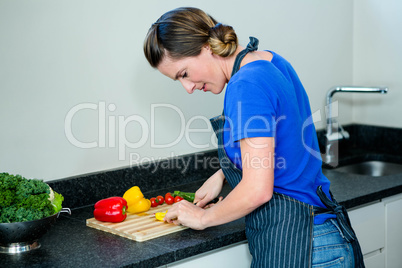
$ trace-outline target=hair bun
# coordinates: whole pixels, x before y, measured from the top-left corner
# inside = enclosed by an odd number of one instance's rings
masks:
[[[209,38],[208,42],[210,46],[213,53],[220,56],[225,57],[230,56],[234,54],[237,48],[238,44],[237,36],[234,30],[231,26],[225,25],[218,23],[214,27],[210,28],[209,33]]]

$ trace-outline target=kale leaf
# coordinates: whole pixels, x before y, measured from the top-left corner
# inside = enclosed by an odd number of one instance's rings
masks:
[[[57,206],[53,205],[51,200],[49,200],[49,195],[51,191],[50,187],[46,183],[41,180],[33,179],[26,179],[19,175],[11,175],[7,173],[0,173],[0,223],[21,222],[35,220],[50,216],[60,211],[61,207],[61,202],[64,198],[60,194],[54,193],[55,194],[60,195]]]

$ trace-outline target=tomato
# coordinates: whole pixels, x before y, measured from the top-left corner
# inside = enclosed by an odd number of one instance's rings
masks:
[[[157,202],[155,197],[154,197],[150,199],[151,203],[151,207],[157,207],[158,206],[158,202]]]
[[[170,205],[174,203],[174,198],[169,194],[168,196],[166,193],[165,200],[166,204]]]
[[[164,197],[160,195],[156,197],[156,201],[158,205],[162,205],[164,202]]]
[[[171,195],[171,193],[169,192],[165,194],[165,201],[169,195],[170,197]]]
[[[174,198],[174,202],[176,203],[179,202],[183,200],[183,198],[179,196],[177,196]]]

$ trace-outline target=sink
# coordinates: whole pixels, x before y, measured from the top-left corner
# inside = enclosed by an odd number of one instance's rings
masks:
[[[334,170],[345,173],[374,176],[375,177],[379,177],[389,175],[399,174],[402,173],[402,164],[399,164],[381,161],[367,161],[343,166],[333,169]]]

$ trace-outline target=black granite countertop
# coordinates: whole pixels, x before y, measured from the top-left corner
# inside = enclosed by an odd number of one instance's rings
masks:
[[[51,187],[64,195],[66,200],[63,206],[72,208],[72,215],[61,214],[54,226],[39,240],[41,247],[32,251],[13,255],[7,254],[0,254],[0,267],[157,267],[229,245],[246,240],[244,229],[244,219],[199,231],[189,229],[144,242],[137,242],[95,229],[86,226],[86,219],[93,217],[93,204],[99,199],[115,195],[122,195],[125,189],[138,184],[146,196],[151,196],[179,189],[183,191],[194,191],[218,168],[215,162],[217,157],[215,150],[198,154],[184,156],[165,161],[176,164],[175,168],[163,169],[151,169],[156,172],[149,172],[150,168],[157,167],[160,163],[145,167],[134,167],[91,174],[50,182]],[[374,177],[341,173],[335,170],[323,169],[324,174],[331,180],[331,189],[336,199],[349,209],[391,196],[402,192],[402,174],[379,177]],[[353,162],[365,160],[383,160],[402,163],[401,156],[392,144],[381,146],[381,150],[349,142],[342,161]],[[356,131],[367,130],[365,126],[357,127],[353,125],[346,129],[357,137]],[[226,195],[231,190],[229,185],[225,184],[221,195]],[[180,167],[179,163],[189,163],[184,173]],[[385,128],[374,128],[379,132],[390,130]],[[394,148],[387,151],[386,146]]]

